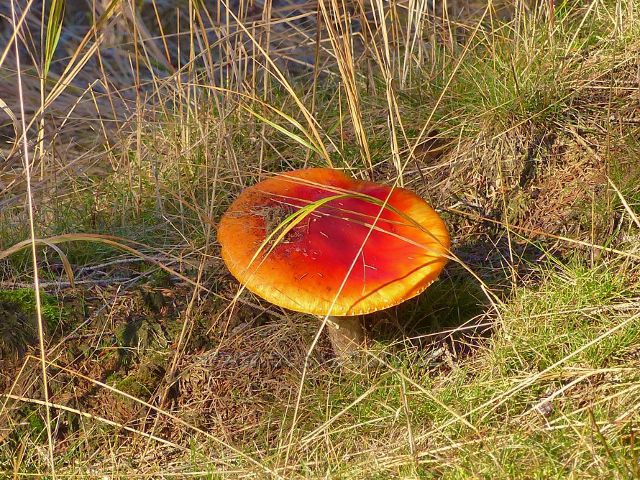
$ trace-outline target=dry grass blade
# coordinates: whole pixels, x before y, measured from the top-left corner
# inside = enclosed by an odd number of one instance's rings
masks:
[[[31,247],[31,258],[33,270],[33,276],[40,356],[42,380],[42,388],[46,412],[46,428],[48,444],[48,453],[49,471],[55,480],[55,472],[54,443],[51,426],[51,415],[49,403],[48,376],[46,364],[46,352],[43,323],[42,306],[40,295],[39,279],[34,214],[33,196],[31,188],[31,165],[29,159],[29,146],[27,140],[27,131],[23,98],[22,77],[19,48],[16,36],[14,40],[18,82],[18,94],[21,109],[24,170],[27,187],[27,194],[30,234],[31,238],[28,242]],[[11,7],[13,30],[18,33],[18,26],[15,13],[15,0],[11,0]]]
[[[26,5],[22,14],[17,22],[12,22],[12,33],[0,57],[0,67],[2,67],[10,51],[12,46],[18,37],[24,22],[31,9],[34,0],[30,0],[28,4]]]
[[[607,177],[607,180],[609,184],[614,190],[630,217],[639,229],[640,227],[640,220],[636,214],[630,206],[624,196],[620,191],[611,178]]]
[[[373,168],[366,131],[363,121],[359,90],[356,78],[356,70],[354,62],[353,41],[351,33],[351,23],[350,16],[346,9],[346,4],[332,0],[328,7],[324,1],[318,3],[329,36],[340,73],[341,80],[345,90],[347,103],[358,144],[361,150],[361,156],[364,163],[370,170]]]
[[[309,128],[315,139],[317,145],[322,148],[322,156],[328,166],[332,164],[329,154],[326,150],[315,119],[301,100],[289,82],[274,62],[269,55],[251,33],[233,12],[226,2],[221,2],[227,9],[228,14],[236,21],[239,28],[249,37],[256,47],[265,58],[269,64],[272,73],[289,94],[299,108],[307,121]]]
[[[15,140],[7,157],[11,157],[20,146],[18,140],[20,137],[19,133],[21,129],[17,118],[13,112],[5,102],[0,97],[0,109],[11,119],[14,135]]]

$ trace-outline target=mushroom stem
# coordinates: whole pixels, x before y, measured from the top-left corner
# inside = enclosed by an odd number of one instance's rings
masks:
[[[330,316],[327,323],[328,334],[336,356],[341,359],[347,358],[351,356],[364,344],[365,336],[360,316],[350,316],[338,317]]]

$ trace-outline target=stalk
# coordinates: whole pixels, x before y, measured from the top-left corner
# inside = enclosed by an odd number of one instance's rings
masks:
[[[352,316],[338,317],[330,316],[326,326],[333,349],[335,354],[338,359],[348,359],[364,345],[365,339],[365,334],[362,325],[362,321],[360,316]]]

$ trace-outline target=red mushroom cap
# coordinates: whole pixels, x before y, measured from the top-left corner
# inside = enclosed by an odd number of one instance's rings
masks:
[[[435,211],[422,199],[408,190],[350,178],[340,171],[327,168],[313,168],[286,173],[269,178],[243,191],[223,216],[219,226],[218,239],[222,247],[222,257],[233,275],[252,292],[281,307],[312,314],[342,316],[369,313],[396,305],[422,292],[437,278],[446,263],[450,240],[445,224]],[[309,207],[290,223],[283,222],[304,207]],[[385,209],[382,203],[389,197]]]

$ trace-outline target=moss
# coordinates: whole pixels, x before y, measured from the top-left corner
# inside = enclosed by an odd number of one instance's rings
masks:
[[[124,378],[115,381],[115,387],[119,390],[140,399],[146,400],[155,393],[165,373],[166,355],[162,354],[155,354],[144,360],[131,374]],[[118,377],[113,376],[112,381]]]
[[[0,341],[0,354],[7,357],[24,355],[28,346],[35,343],[37,339],[37,324],[35,292],[31,289],[19,289],[15,290],[0,290]],[[65,310],[54,296],[41,292],[40,296],[43,324],[46,331],[54,330],[60,322],[69,316],[69,312]]]
[[[35,293],[33,289],[24,288],[13,290],[0,290],[0,305],[11,306],[26,314],[36,314],[36,304]],[[47,321],[49,326],[53,326],[67,314],[58,302],[57,298],[41,290],[40,296],[43,319]]]

